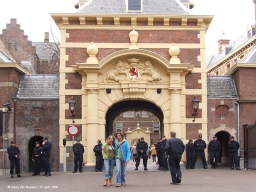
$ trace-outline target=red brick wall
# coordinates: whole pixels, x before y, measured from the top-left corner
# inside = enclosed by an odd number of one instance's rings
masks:
[[[199,133],[199,129],[200,130],[202,129],[202,125],[198,123],[187,123],[186,126],[186,138],[187,140],[192,139],[194,140],[198,138]]]
[[[71,67],[71,65],[75,65],[77,63],[85,63],[88,57],[88,55],[86,49],[87,48],[68,48],[66,49],[66,53],[69,57],[69,59],[70,60],[66,61],[66,67]]]
[[[185,79],[186,85],[186,89],[201,89],[202,85],[201,87],[201,83],[197,83],[199,82],[197,81],[201,79],[201,73],[190,73],[186,75]]]
[[[49,62],[48,61],[44,61],[40,62],[41,61],[37,60],[37,74],[59,74],[59,60],[57,61],[53,60]]]
[[[20,29],[20,25],[18,23],[17,25],[16,19],[11,19],[11,21],[9,25],[8,23],[6,29],[3,30],[2,35],[0,35],[0,38],[4,43],[7,48],[10,47],[9,50],[16,61],[20,62],[22,60],[29,60],[29,56],[30,56],[30,60],[32,64],[33,67],[35,67],[34,59],[35,51],[36,53],[35,47],[32,46],[32,42],[27,40],[29,39],[28,38],[25,34],[24,36],[24,31]],[[17,49],[14,48],[17,47]]]
[[[72,118],[71,113],[69,109],[65,111],[65,119],[81,119],[82,117],[82,104],[81,95],[72,95],[76,103],[75,110],[75,114],[74,112],[75,116],[73,117]],[[65,98],[65,103],[69,103],[71,96],[71,95],[66,95]]]
[[[82,87],[82,76],[78,73],[66,73],[66,79],[68,80],[68,84],[65,84],[65,89],[81,89]]]
[[[69,38],[67,38],[67,42],[85,42],[90,43],[88,42],[101,43],[128,43],[130,42],[129,38],[129,34],[131,30],[93,30],[73,29],[69,29],[68,28],[67,33],[69,33]],[[199,43],[199,39],[197,35],[199,34],[199,31],[179,31],[181,30],[174,31],[176,30],[168,31],[160,31],[138,30],[139,36],[138,43]]]

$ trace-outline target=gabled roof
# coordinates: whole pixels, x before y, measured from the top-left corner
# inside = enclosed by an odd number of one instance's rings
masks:
[[[16,62],[12,57],[11,53],[9,51],[4,44],[0,38],[0,62]]]
[[[238,97],[235,83],[231,76],[214,76],[212,77],[208,77],[207,80],[207,94],[208,98],[234,98]]]
[[[185,7],[179,0],[143,0],[143,12],[140,14],[170,14],[177,15],[175,14],[181,15],[185,15],[189,14],[188,10]],[[88,0],[81,8],[79,12],[77,13],[91,13],[95,14],[100,13],[109,13],[120,14],[122,13],[127,14],[125,0]]]

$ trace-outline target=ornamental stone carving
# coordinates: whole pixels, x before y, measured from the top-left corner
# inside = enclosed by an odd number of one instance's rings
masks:
[[[113,70],[107,74],[103,81],[106,82],[119,82],[120,80],[131,81],[133,82],[141,80],[156,83],[163,82],[163,80],[160,74],[155,71],[153,67],[153,64],[148,60],[144,62],[140,62],[140,59],[134,58],[130,59],[128,59],[128,63],[120,61],[116,63],[114,70]],[[122,73],[124,75],[121,77]]]

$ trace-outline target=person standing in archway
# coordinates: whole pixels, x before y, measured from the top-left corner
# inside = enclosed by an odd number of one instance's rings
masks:
[[[39,144],[39,142],[36,142],[35,145],[35,149],[34,147],[32,157],[33,164],[34,174],[33,172],[32,176],[40,175],[41,163],[41,155],[42,149]]]
[[[210,141],[208,146],[208,150],[210,157],[210,162],[212,167],[211,168],[217,169],[217,165],[219,158],[219,154],[221,150],[221,145],[219,141],[218,142],[217,137],[215,134],[213,137],[213,140]]]
[[[136,163],[137,155],[137,148],[136,150],[137,144],[136,143],[132,146],[131,150],[133,162],[135,161]]]
[[[193,166],[190,168],[193,169],[195,168],[195,164],[198,157],[201,155],[203,163],[204,168],[207,169],[208,167],[206,161],[205,154],[204,150],[206,149],[206,143],[203,139],[202,141],[202,135],[199,135],[197,140],[194,142],[195,154],[194,152],[193,162]]]
[[[79,172],[81,173],[83,172],[82,170],[83,156],[84,150],[84,146],[80,143],[80,139],[77,139],[76,142],[77,143],[73,145],[74,161],[75,166],[74,167],[74,171],[71,173],[76,173],[78,168],[79,168]]]
[[[148,153],[147,155],[148,148],[148,144],[144,141],[144,137],[141,137],[140,140],[141,141],[137,143],[137,148],[136,146],[137,152],[137,158],[135,166],[136,166],[135,170],[139,170],[138,169],[140,162],[141,157],[143,160],[144,170],[148,170],[147,167]]]
[[[50,160],[50,156],[52,145],[48,140],[48,138],[46,137],[43,138],[42,149],[42,153],[41,151],[43,163],[45,170],[45,174],[42,176],[51,176]]]
[[[11,141],[11,146],[7,148],[7,152],[9,156],[10,164],[10,174],[12,179],[14,176],[14,166],[16,169],[17,177],[21,177],[20,172],[20,160],[19,155],[20,157],[20,151],[18,147],[16,145],[15,141]]]
[[[236,167],[236,171],[237,170],[241,169],[239,168],[238,155],[238,150],[240,147],[240,146],[238,142],[234,140],[234,136],[232,136],[231,135],[230,140],[228,143],[228,147],[229,157],[231,169],[234,169],[234,163]]]
[[[116,187],[120,187],[121,185],[125,186],[126,184],[125,175],[126,177],[126,169],[127,165],[129,162],[131,154],[129,144],[124,138],[122,134],[118,132],[118,133],[115,134],[116,140],[114,141],[115,147],[115,152],[116,170]]]

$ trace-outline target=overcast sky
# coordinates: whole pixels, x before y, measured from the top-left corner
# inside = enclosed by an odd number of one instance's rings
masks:
[[[57,27],[52,21],[49,13],[76,12],[76,10],[73,5],[80,0],[0,0],[0,34],[1,30],[6,28],[6,24],[9,23],[11,18],[16,18],[18,23],[24,31],[26,36],[28,34],[28,39],[34,42],[42,42],[44,39],[44,32],[49,31],[51,25],[54,30],[58,33]],[[255,21],[254,10],[254,5],[252,0],[189,0],[195,4],[195,6],[191,12],[194,14],[215,15],[206,35],[207,57],[211,54],[217,54],[217,43],[218,39],[224,31],[227,37],[232,40],[241,34],[245,30],[248,24],[254,25]]]

